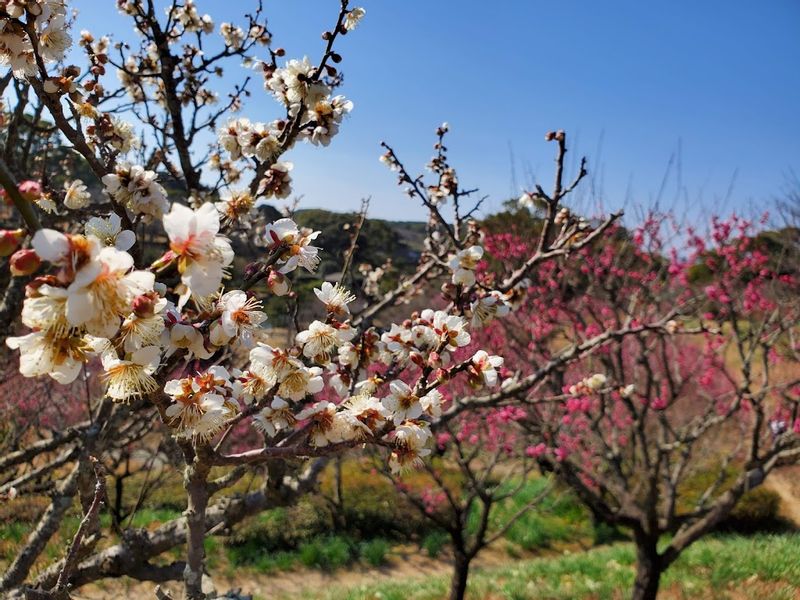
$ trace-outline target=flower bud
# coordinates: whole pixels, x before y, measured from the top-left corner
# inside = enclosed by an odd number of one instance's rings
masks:
[[[132,303],[132,312],[138,317],[143,318],[153,316],[155,304],[156,299],[155,295],[147,294],[136,296]]]
[[[29,275],[35,272],[41,266],[41,260],[34,250],[30,249],[22,249],[15,252],[10,259],[10,269],[13,276],[20,276]]]
[[[16,230],[0,230],[0,257],[4,257],[9,256],[17,250],[25,235],[25,231],[21,228]]]
[[[40,197],[42,193],[42,188],[40,183],[32,180],[26,180],[19,184],[18,189],[25,200],[32,201]]]

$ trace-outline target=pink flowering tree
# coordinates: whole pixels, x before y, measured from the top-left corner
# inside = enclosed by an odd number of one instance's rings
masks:
[[[78,30],[65,0],[0,0],[2,86],[15,85],[17,104],[2,107],[5,140],[21,139],[19,131],[45,132],[54,154],[78,158],[54,163],[23,150],[0,157],[0,180],[9,208],[8,228],[0,232],[0,254],[6,257],[0,314],[6,345],[25,379],[85,391],[79,403],[70,392],[36,400],[7,408],[42,426],[25,427],[3,439],[7,451],[0,463],[3,502],[24,502],[27,494],[47,492],[48,505],[0,580],[0,591],[10,596],[67,597],[69,590],[103,578],[125,576],[156,582],[182,580],[186,598],[204,598],[205,538],[264,509],[291,502],[312,488],[329,457],[366,445],[385,449],[391,471],[414,467],[430,452],[432,431],[461,414],[525,392],[569,359],[547,367],[534,379],[511,380],[499,394],[484,377],[497,361],[478,350],[462,355],[481,327],[519,307],[531,272],[556,257],[566,259],[604,236],[620,215],[592,224],[563,215],[560,204],[586,174],[584,164],[570,183],[564,178],[565,133],[547,134],[557,147],[555,187],[529,195],[546,208],[537,241],[513,268],[489,280],[475,276],[486,255],[474,216],[480,204],[461,184],[447,157],[446,126],[439,127],[429,180],[409,173],[388,145],[381,160],[398,174],[400,183],[430,214],[424,252],[416,269],[385,294],[375,286],[381,267],[361,269],[362,287],[349,291],[338,282],[319,282],[311,306],[299,312],[292,284],[301,272],[314,273],[325,247],[319,232],[299,227],[291,217],[257,208],[291,196],[293,166],[284,157],[297,143],[328,147],[354,105],[341,94],[340,46],[366,12],[341,0],[315,59],[287,59],[268,28],[262,5],[257,1],[239,23],[217,23],[191,0],[169,2],[162,12],[152,0],[119,0],[117,5],[137,35],[133,44]],[[117,537],[106,539],[98,517],[106,498],[105,471],[136,449],[151,453],[162,450],[183,473],[186,507],[183,516],[144,530],[128,529],[116,518]],[[314,315],[296,326],[285,344],[270,343],[265,301],[284,302],[288,313]],[[62,558],[47,565],[44,551],[78,498],[84,518]],[[478,372],[476,397],[440,406],[452,380]],[[245,100],[252,92],[275,99],[274,120],[250,121]],[[236,482],[256,469],[265,474],[262,486],[241,496],[229,491]],[[224,70],[244,63],[253,69],[227,90],[220,79]],[[421,307],[393,323],[386,317],[413,301]],[[178,560],[164,562],[163,553],[183,543],[186,550]],[[600,341],[581,344],[570,357],[578,359]],[[210,148],[199,140],[208,129],[218,134]],[[347,253],[341,271],[350,274],[353,253]],[[615,333],[621,337],[638,329],[630,326]],[[256,77],[263,89],[251,92]]]
[[[737,217],[713,221],[708,234],[674,230],[668,218],[652,217],[631,233],[617,228],[594,252],[578,251],[580,260],[548,262],[532,275],[524,307],[492,328],[502,339],[507,368],[518,371],[520,380],[536,380],[536,384],[514,400],[502,393],[494,396],[493,403],[519,402],[528,411],[524,423],[540,464],[570,485],[599,521],[630,529],[638,551],[633,598],[655,599],[661,575],[687,547],[721,523],[746,492],[762,484],[771,470],[796,460],[800,452],[798,334],[797,266],[765,251],[765,237],[756,235],[754,224]],[[485,247],[504,263],[515,265],[528,253],[526,239],[503,232],[487,240]],[[578,360],[562,361],[587,344],[594,346]],[[561,366],[540,378],[542,366],[562,362]]]
[[[412,485],[386,467],[381,470],[394,484],[396,489],[437,529],[448,534],[453,554],[453,568],[449,597],[453,600],[463,599],[467,590],[470,565],[483,549],[501,538],[518,520],[539,503],[549,490],[547,485],[520,507],[506,506],[525,488],[530,476],[538,467],[530,448],[525,445],[528,436],[516,422],[525,416],[525,410],[510,406],[464,413],[458,419],[438,425],[434,450],[435,458],[421,463],[424,478],[417,474]],[[476,371],[472,377],[482,377]]]

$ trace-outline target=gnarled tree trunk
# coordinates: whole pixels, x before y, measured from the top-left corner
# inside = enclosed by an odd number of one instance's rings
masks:
[[[635,538],[637,552],[636,569],[636,576],[632,596],[632,600],[656,600],[661,575],[664,569],[662,558],[657,549],[658,539],[637,531]]]

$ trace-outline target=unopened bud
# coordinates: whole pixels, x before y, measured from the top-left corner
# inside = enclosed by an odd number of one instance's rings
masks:
[[[154,295],[146,294],[135,297],[132,303],[132,311],[137,317],[144,318],[154,315],[155,299]]]
[[[19,184],[18,189],[23,198],[29,201],[32,201],[40,197],[42,193],[42,187],[38,182],[31,180],[26,180]]]
[[[22,229],[17,229],[15,230],[0,230],[0,257],[4,257],[9,256],[17,250],[25,235],[25,231]]]
[[[9,262],[12,275],[19,276],[29,275],[35,272],[41,266],[41,260],[34,250],[30,249],[22,249],[15,252],[11,257]]]

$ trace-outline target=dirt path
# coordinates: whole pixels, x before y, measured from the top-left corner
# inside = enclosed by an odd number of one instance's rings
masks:
[[[240,589],[242,593],[272,600],[311,599],[319,597],[320,591],[338,587],[354,587],[393,580],[397,581],[434,576],[449,575],[451,568],[447,552],[443,551],[441,557],[431,558],[414,546],[393,548],[387,565],[375,568],[355,565],[329,573],[313,569],[299,568],[289,571],[282,571],[271,574],[260,574],[248,571],[245,578],[219,574],[213,578],[217,591]],[[98,600],[152,598],[155,584],[116,579],[102,586],[86,586],[74,595],[75,600]],[[513,561],[503,549],[490,547],[480,554],[474,564],[481,567],[497,567]],[[180,584],[171,584],[163,587],[174,592],[173,597],[180,598]]]

